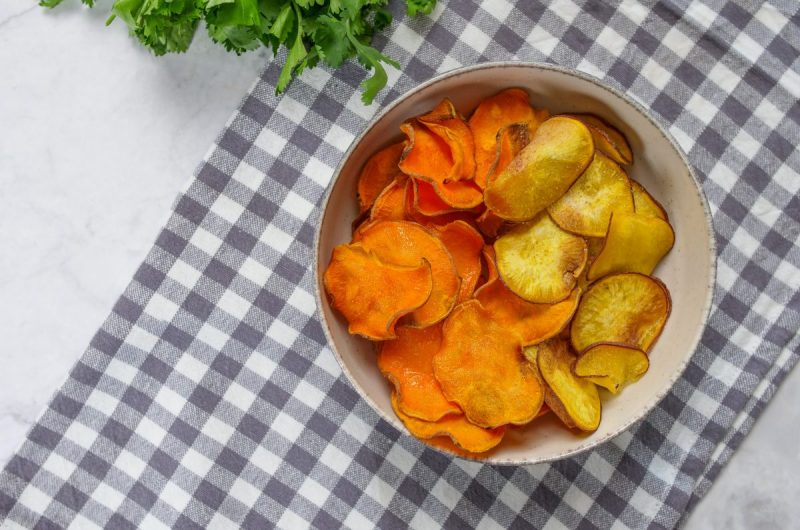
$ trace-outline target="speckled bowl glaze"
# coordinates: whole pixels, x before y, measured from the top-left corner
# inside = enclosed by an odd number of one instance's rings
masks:
[[[322,277],[334,246],[351,241],[351,223],[358,214],[356,191],[358,175],[367,158],[378,149],[400,139],[399,125],[403,120],[429,110],[444,97],[449,97],[460,111],[468,116],[482,99],[506,87],[520,87],[528,90],[534,107],[545,107],[553,113],[592,113],[600,116],[621,130],[629,139],[636,161],[628,169],[631,177],[641,182],[665,207],[676,234],[675,246],[654,273],[669,287],[672,298],[672,315],[650,355],[651,367],[643,378],[614,397],[603,391],[603,415],[598,431],[588,435],[578,435],[565,429],[552,414],[523,427],[510,429],[501,446],[481,459],[488,463],[502,465],[522,465],[547,462],[575,455],[608,441],[644,417],[666,394],[679,378],[699,342],[709,313],[715,277],[715,245],[708,206],[697,179],[675,139],[650,116],[643,107],[621,92],[584,73],[554,65],[509,62],[482,64],[445,73],[415,88],[382,110],[353,142],[335,172],[324,202],[316,239],[316,296],[324,330],[331,348],[345,373],[361,396],[387,421],[403,433],[409,434],[392,410],[390,403],[390,385],[379,372],[372,343],[348,334],[346,321],[330,307],[322,285]]]

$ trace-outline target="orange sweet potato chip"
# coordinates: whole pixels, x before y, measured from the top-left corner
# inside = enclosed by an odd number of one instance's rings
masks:
[[[359,244],[339,245],[333,251],[331,260],[324,274],[323,281],[333,307],[343,314],[349,324],[349,332],[374,340],[387,340],[395,337],[395,325],[399,318],[423,306],[431,295],[433,284],[431,264],[420,257],[415,265],[409,260],[409,265],[399,265],[386,263]],[[403,285],[404,289],[395,289],[395,285]]]
[[[476,218],[476,223],[481,232],[488,238],[495,238],[503,227],[505,226],[505,220],[496,215],[493,211],[486,209]]]
[[[479,186],[485,187],[490,170],[495,161],[497,154],[498,132],[508,125],[516,123],[524,123],[528,124],[531,134],[548,115],[547,111],[533,109],[529,103],[527,91],[519,88],[510,88],[484,99],[475,110],[469,120],[469,126],[473,134],[475,145],[476,173],[475,179]]]
[[[507,424],[523,424],[533,420],[543,403],[544,393],[538,374],[524,358],[517,338],[494,320],[478,300],[470,300],[457,306],[444,324],[442,347],[434,357],[434,373],[446,397],[460,406],[470,422],[483,427],[492,428]]]
[[[460,448],[471,453],[483,453],[498,445],[502,439],[506,430],[503,426],[491,429],[486,429],[471,423],[461,414],[446,416],[435,422],[429,422],[406,415],[398,405],[398,401],[395,393],[392,393],[392,404],[396,414],[413,435],[424,440],[433,439],[437,437],[447,436]]]
[[[484,285],[488,284],[499,278],[499,274],[496,263],[496,255],[493,246],[485,245],[482,251],[482,255],[486,271],[486,278]]]
[[[456,208],[444,201],[437,193],[433,185],[423,180],[413,179],[413,207],[416,212],[426,217],[442,215],[456,211]]]
[[[397,327],[397,339],[381,343],[378,355],[378,364],[380,371],[394,384],[399,409],[407,415],[426,421],[436,421],[449,414],[461,414],[461,410],[457,406],[446,399],[433,373],[433,356],[440,349],[442,338],[442,325],[438,324],[422,329],[412,328],[405,326]]]
[[[370,211],[370,221],[383,220],[404,220],[406,215],[407,189],[410,180],[401,175],[388,185],[375,200]]]
[[[487,183],[493,182],[497,175],[503,172],[518,153],[530,143],[530,131],[528,122],[508,125],[502,128],[497,134],[497,144],[495,160],[491,166],[487,175]]]
[[[433,109],[428,113],[418,117],[419,122],[423,124],[432,132],[441,138],[449,147],[454,164],[454,171],[451,176],[452,180],[473,180],[475,175],[475,147],[472,132],[463,118],[459,116],[451,101],[445,98]]]
[[[423,306],[413,311],[408,317],[407,324],[416,327],[424,327],[434,324],[447,316],[455,304],[460,288],[460,282],[453,258],[439,237],[428,229],[416,223],[407,221],[378,221],[358,230],[354,236],[365,248],[373,252],[381,259],[388,263],[407,266],[418,265],[421,260],[426,260],[430,263],[433,285],[430,297]],[[410,286],[402,282],[386,283],[381,289],[402,291]]]
[[[528,302],[514,294],[500,279],[496,278],[480,287],[475,293],[475,297],[490,315],[492,319],[508,331],[517,335],[521,344],[525,346],[540,342],[556,335],[565,328],[576,311],[581,293],[580,289],[575,289],[565,300],[552,304],[540,304]]]
[[[361,212],[367,211],[381,192],[401,174],[398,164],[404,148],[404,142],[397,142],[375,153],[366,163],[363,168],[358,181],[358,198]]]
[[[483,199],[483,195],[480,188],[472,181],[458,179],[462,174],[462,168],[454,157],[450,147],[443,139],[418,120],[410,120],[399,126],[407,137],[406,144],[399,166],[404,173],[428,182],[433,185],[436,192],[443,201],[455,208],[466,209],[472,208],[480,204]]]
[[[461,282],[461,286],[458,298],[459,303],[470,298],[474,291],[481,273],[481,255],[484,244],[483,238],[477,230],[466,222],[458,220],[438,228],[439,236],[453,257]]]

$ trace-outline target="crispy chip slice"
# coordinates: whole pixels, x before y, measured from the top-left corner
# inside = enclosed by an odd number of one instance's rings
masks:
[[[590,267],[587,276],[590,281],[610,274],[624,272],[637,272],[647,275],[651,274],[660,261],[672,249],[674,242],[674,233],[669,223],[663,219],[636,214],[627,214],[616,212],[611,218],[604,246]]]
[[[529,221],[562,196],[590,163],[594,154],[594,144],[588,128],[578,120],[566,117],[554,117],[543,122],[535,132],[530,142],[494,181],[487,185],[484,194],[486,206],[504,219],[515,221]]]
[[[443,201],[455,208],[466,209],[478,206],[484,198],[481,190],[475,183],[469,180],[459,180],[455,177],[461,174],[462,169],[454,158],[449,145],[439,136],[433,132],[424,124],[416,120],[411,120],[404,123],[399,128],[407,135],[406,146],[399,164],[401,171],[418,179],[426,181],[433,185],[436,192]]]
[[[405,219],[406,211],[408,179],[403,176],[400,176],[387,186],[375,200],[370,211],[370,221],[385,220],[401,220]]]
[[[528,93],[524,90],[519,88],[509,88],[484,99],[474,111],[469,120],[469,126],[472,131],[475,142],[476,174],[475,180],[483,188],[488,181],[488,175],[497,153],[497,136],[499,131],[508,125],[516,123],[525,123],[532,133],[550,114],[545,110],[537,110],[530,106]]]
[[[486,209],[477,217],[476,222],[477,225],[482,234],[488,238],[496,238],[500,231],[505,225],[505,221],[490,210]]]
[[[585,291],[591,282],[588,277],[589,270],[592,264],[602,249],[605,243],[605,238],[601,238],[585,237],[588,252],[587,263],[577,282],[577,287]]]
[[[460,406],[470,422],[483,427],[492,428],[507,424],[524,424],[533,419],[540,409],[543,399],[543,389],[537,374],[524,359],[516,337],[494,321],[477,300],[469,300],[456,307],[443,326],[444,337],[442,347],[434,357],[434,372],[446,397]]]
[[[576,357],[570,352],[566,340],[552,339],[538,345],[536,356],[540,373],[549,391],[545,395],[545,401],[558,418],[569,427],[591,432],[596,430],[599,425],[601,417],[601,404],[598,391],[594,383],[574,375],[571,369]]]
[[[595,147],[604,153],[618,163],[627,165],[633,163],[633,156],[632,151],[624,135],[618,130],[600,118],[590,114],[577,114],[570,116],[581,121],[589,128],[595,143]]]
[[[502,426],[490,429],[483,428],[467,421],[464,415],[460,414],[446,416],[435,422],[430,422],[418,419],[405,414],[398,404],[397,394],[393,392],[391,400],[395,412],[409,431],[418,438],[428,440],[436,437],[447,436],[460,448],[471,453],[483,453],[497,446],[503,438],[506,428]]]
[[[555,223],[565,230],[588,237],[604,237],[609,226],[609,220],[612,213],[633,213],[634,205],[629,180],[626,174],[618,164],[597,151],[592,162],[567,192],[558,200],[548,207],[548,212]]]
[[[455,304],[460,288],[460,282],[453,258],[441,240],[431,231],[416,223],[407,221],[378,221],[356,232],[354,237],[367,249],[372,251],[380,258],[389,263],[408,266],[417,264],[423,259],[427,260],[430,264],[433,281],[433,288],[429,298],[423,306],[413,311],[404,322],[415,327],[425,327],[441,320],[449,313]],[[402,290],[411,287],[403,283],[395,282],[382,286],[384,290]]]
[[[446,453],[472,459],[480,459],[485,457],[485,453],[483,454],[470,452],[463,449],[453,442],[451,438],[447,436],[439,436],[428,439],[422,441],[426,444]]]
[[[359,177],[357,189],[358,198],[361,212],[367,211],[381,192],[397,178],[401,173],[398,167],[399,161],[404,149],[404,142],[398,142],[376,152],[365,164]]]
[[[454,164],[455,171],[451,175],[451,180],[473,180],[475,175],[475,146],[472,132],[463,118],[459,116],[454,106],[450,100],[445,98],[433,109],[428,113],[418,117],[418,121],[423,124],[432,132],[441,138],[449,147]]]
[[[359,244],[335,246],[329,264],[323,276],[323,281],[333,307],[343,314],[349,325],[350,334],[358,334],[373,340],[387,340],[395,337],[395,325],[399,318],[423,306],[431,295],[433,284],[431,264],[420,256],[416,263],[409,261],[409,265],[399,265],[386,263]],[[403,285],[404,289],[396,289],[395,285]]]
[[[378,366],[382,373],[391,381],[395,388],[399,408],[407,415],[427,421],[436,421],[449,414],[461,414],[461,409],[446,399],[433,373],[433,355],[441,348],[442,336],[442,327],[440,323],[423,329],[401,326],[396,329],[397,338],[380,344],[378,354]]]
[[[461,280],[461,286],[458,298],[458,303],[471,298],[480,276],[482,268],[481,263],[481,255],[484,244],[481,234],[472,226],[464,221],[458,220],[438,228],[439,236],[452,256],[459,276]]]
[[[457,211],[453,206],[445,202],[438,194],[432,184],[423,180],[413,179],[413,207],[415,211],[424,216],[428,217],[437,216]]]
[[[631,180],[632,195],[635,207],[635,212],[639,214],[662,219],[668,222],[668,215],[662,205],[637,181]]]
[[[587,247],[584,239],[559,228],[546,213],[542,213],[535,221],[516,226],[495,241],[494,245],[499,273],[506,285],[516,294],[526,300],[537,303],[555,303],[567,297],[574,288],[587,260]]]
[[[623,386],[636,381],[649,369],[649,360],[647,354],[640,350],[622,344],[606,343],[601,343],[592,346],[582,353],[574,365],[573,370],[575,374],[609,390],[612,394],[617,394]]]
[[[514,123],[506,126],[499,130],[497,134],[495,159],[489,169],[487,176],[487,183],[494,181],[498,175],[502,173],[516,156],[530,143],[532,133],[528,123]]]
[[[485,268],[485,278],[484,285],[488,284],[499,278],[496,262],[496,255],[493,247],[489,245],[485,245],[482,251],[482,255]]]
[[[554,304],[537,304],[526,301],[514,294],[498,277],[497,278],[481,286],[475,293],[474,297],[478,300],[494,321],[511,333],[517,335],[519,342],[524,346],[534,344],[550,338],[561,332],[567,325],[577,309],[581,293],[580,289],[574,289],[567,298]]]
[[[624,273],[607,276],[594,282],[583,296],[571,324],[570,337],[573,348],[578,352],[582,352],[592,345],[605,342],[621,343],[648,352],[662,331],[671,310],[671,301],[668,290],[660,280],[637,273]]]

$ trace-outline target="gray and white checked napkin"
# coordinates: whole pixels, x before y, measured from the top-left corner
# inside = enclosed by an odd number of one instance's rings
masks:
[[[281,99],[272,95],[279,65],[269,65],[176,203],[173,214],[106,322],[0,477],[0,528],[211,528],[468,528],[609,528],[675,527],[708,489],[798,357],[800,317],[800,102],[800,16],[796,2],[705,1],[605,2],[554,1],[548,7],[536,2],[442,0],[433,17],[406,20],[395,1],[396,22],[378,44],[403,63],[402,73],[393,72],[382,102],[387,102],[440,71],[488,60],[551,61],[593,74],[628,92],[671,129],[697,170],[711,205],[720,255],[714,307],[702,341],[681,381],[645,420],[595,451],[549,465],[499,468],[448,458],[397,432],[374,413],[345,380],[324,339],[313,300],[312,241],[319,205],[333,170],[349,143],[381,105],[361,106],[357,86],[365,73],[354,64],[334,73],[322,70],[307,73]]]

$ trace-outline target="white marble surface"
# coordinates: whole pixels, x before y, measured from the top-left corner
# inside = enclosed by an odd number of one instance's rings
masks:
[[[187,55],[155,58],[134,44],[119,23],[105,29],[103,10],[87,11],[71,0],[52,13],[20,0],[0,1],[0,250],[0,360],[0,465],[5,463],[106,315],[149,248],[175,196],[255,78],[268,55],[249,54],[239,58],[225,53],[201,35]],[[728,530],[796,527],[800,516],[800,448],[800,372],[793,373],[717,483],[687,523],[690,529],[724,528]]]

